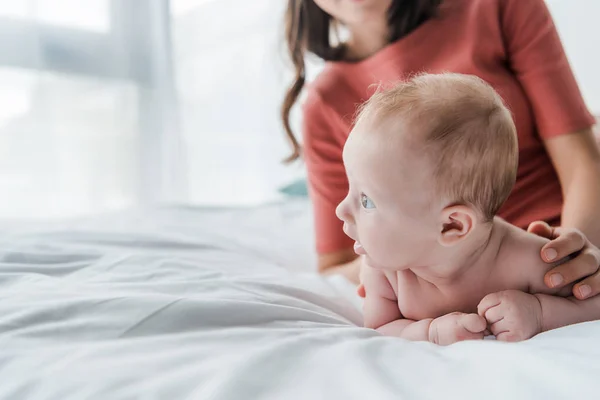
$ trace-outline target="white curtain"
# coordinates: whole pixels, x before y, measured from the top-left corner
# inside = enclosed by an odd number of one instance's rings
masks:
[[[181,193],[178,180],[165,175],[179,176],[171,170],[182,167],[172,159],[178,159],[177,120],[174,108],[173,74],[171,70],[168,3],[162,0],[0,0],[0,218],[39,218],[72,216],[164,200]]]
[[[291,68],[285,55],[283,39],[283,16],[288,0],[172,0],[174,59],[181,110],[182,128],[187,158],[189,199],[198,203],[248,203],[265,201],[273,197],[277,187],[302,174],[302,164],[284,168],[279,162],[288,150],[279,118],[279,109],[285,86],[291,81]],[[549,0],[548,4],[554,16],[585,98],[592,111],[600,113],[600,36],[596,32],[596,20],[600,15],[600,0]],[[309,57],[309,80],[320,71],[322,64]],[[295,130],[299,133],[299,115],[296,107],[293,117]]]
[[[554,19],[561,38],[584,97],[589,108],[596,116],[600,116],[600,35],[598,31],[598,20],[600,16],[600,1],[594,0],[546,0]]]
[[[304,175],[302,163],[286,166],[280,162],[289,152],[279,117],[280,102],[292,75],[283,44],[283,15],[287,0],[0,0],[0,218],[47,217],[73,216],[124,207],[172,202],[201,205],[251,205],[276,199],[280,187]],[[600,4],[597,0],[548,0],[588,105],[596,113],[600,112],[600,56],[600,37],[595,31]],[[294,109],[293,125],[299,134],[299,108]],[[310,77],[321,69],[320,62],[310,63]]]
[[[290,152],[279,116],[286,85],[290,84],[291,68],[287,63],[283,38],[283,17],[286,0],[172,0],[173,36],[178,95],[180,100],[183,133],[187,157],[189,201],[202,204],[256,204],[277,198],[277,189],[302,174],[302,164],[284,166],[281,162]],[[300,134],[297,109],[294,114],[296,133]]]

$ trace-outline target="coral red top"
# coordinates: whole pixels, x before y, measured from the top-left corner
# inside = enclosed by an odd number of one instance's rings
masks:
[[[562,205],[561,187],[555,171],[543,144],[543,140],[587,128],[595,123],[584,103],[550,14],[543,0],[445,0],[437,17],[426,22],[407,36],[389,45],[372,56],[360,62],[329,62],[315,81],[309,86],[307,99],[303,106],[303,131],[304,157],[308,172],[309,188],[314,208],[317,251],[322,254],[352,247],[352,241],[342,232],[342,223],[336,218],[335,208],[347,193],[348,184],[342,160],[342,149],[349,133],[356,106],[370,97],[378,83],[388,83],[418,72],[452,72],[474,74],[489,82],[502,96],[514,115],[518,132],[520,161],[517,182],[511,195],[500,212],[500,216],[521,228],[536,220],[544,220],[553,223],[559,223]]]

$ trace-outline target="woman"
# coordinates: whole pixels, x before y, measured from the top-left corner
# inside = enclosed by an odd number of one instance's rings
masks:
[[[516,186],[499,214],[507,221],[553,240],[542,249],[542,257],[547,263],[580,251],[574,259],[546,274],[546,285],[560,287],[586,277],[574,287],[573,292],[578,298],[590,297],[600,292],[600,210],[600,156],[591,129],[595,121],[585,106],[544,0],[289,0],[286,18],[286,34],[290,54],[295,67],[295,80],[286,97],[283,107],[283,122],[294,149],[292,160],[300,157],[300,146],[289,126],[289,114],[305,83],[305,54],[312,53],[326,61],[325,68],[309,88],[303,108],[303,157],[307,165],[309,186],[314,207],[316,236],[320,271],[342,273],[357,282],[360,263],[352,249],[354,243],[342,232],[342,224],[335,215],[335,208],[347,193],[348,185],[342,161],[342,148],[349,132],[356,107],[373,93],[378,83],[393,81],[418,72],[453,72],[475,74],[487,81],[502,95],[514,115],[519,135],[520,164]],[[340,26],[348,36],[345,41],[333,41],[331,33],[339,32]]]

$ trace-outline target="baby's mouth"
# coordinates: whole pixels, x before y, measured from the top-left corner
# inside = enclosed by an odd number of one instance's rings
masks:
[[[354,246],[354,252],[359,255],[366,255],[366,252],[361,244],[357,241],[355,241]]]

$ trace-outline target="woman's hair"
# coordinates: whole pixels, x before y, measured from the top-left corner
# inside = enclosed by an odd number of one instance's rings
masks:
[[[340,61],[343,56],[343,45],[331,43],[331,28],[336,25],[336,20],[315,4],[314,0],[288,0],[288,6],[285,17],[285,33],[288,50],[295,69],[294,81],[286,93],[281,110],[284,128],[293,148],[293,153],[286,159],[287,163],[300,158],[300,145],[291,129],[289,118],[291,109],[297,100],[305,83],[305,52],[311,52],[326,61]],[[388,13],[388,21],[390,29],[390,43],[395,41],[410,33],[426,20],[434,16],[439,6],[443,0],[393,0]]]

